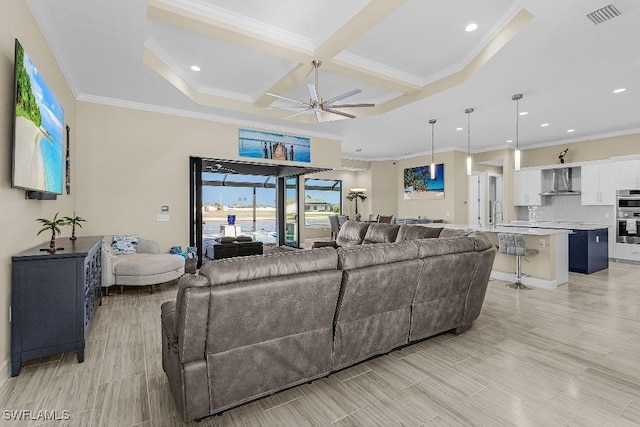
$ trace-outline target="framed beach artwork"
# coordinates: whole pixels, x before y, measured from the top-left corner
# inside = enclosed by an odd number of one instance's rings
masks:
[[[430,166],[421,166],[404,169],[404,200],[424,200],[445,199],[444,186],[444,164],[435,164],[436,172],[435,179],[431,179],[431,175]]]
[[[242,157],[247,157],[310,163],[310,138],[305,137],[293,136],[276,133],[243,129],[239,129],[239,155]]]

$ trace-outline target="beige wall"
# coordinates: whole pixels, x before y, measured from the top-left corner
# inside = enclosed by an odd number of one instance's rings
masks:
[[[631,135],[603,138],[568,144],[563,144],[555,146],[523,150],[521,154],[521,161],[522,167],[527,167],[559,164],[558,154],[566,148],[570,148],[565,157],[565,162],[570,163],[606,159],[613,157],[640,154],[640,134],[631,134]]]
[[[78,188],[78,214],[88,221],[83,231],[88,234],[136,233],[158,241],[163,251],[174,245],[188,245],[189,238],[189,156],[229,159],[241,159],[238,154],[238,127],[234,125],[87,103],[78,103],[77,113],[79,125],[78,172],[83,179]],[[340,166],[340,141],[312,138],[311,156],[313,166],[332,168]],[[170,222],[155,221],[162,205],[169,205]]]
[[[423,156],[406,159],[395,162],[397,217],[402,218],[415,218],[419,216],[431,219],[441,219],[448,223],[467,224],[467,207],[468,181],[466,173],[466,154],[458,151],[451,151],[437,154],[436,163],[444,163],[445,179],[445,198],[440,200],[404,200],[403,185],[403,177],[404,169],[419,166],[428,165],[430,161],[430,156]]]
[[[622,136],[610,137],[552,146],[522,150],[521,157],[521,167],[528,167],[545,166],[559,164],[558,154],[566,148],[570,148],[564,160],[568,163],[591,161],[631,155],[640,155],[640,133]],[[513,204],[513,184],[514,152],[510,149],[502,149],[493,151],[474,154],[474,161],[503,160],[503,201],[505,221],[517,219],[516,213]]]
[[[75,100],[25,1],[10,1],[3,2],[0,17],[0,130],[0,168],[2,172],[0,182],[0,222],[3,226],[0,248],[0,370],[0,382],[8,376],[7,364],[10,354],[10,326],[8,321],[11,290],[11,256],[48,240],[48,235],[35,236],[40,228],[35,220],[42,217],[51,218],[57,211],[62,215],[73,215],[77,184],[75,167],[77,163],[75,152],[76,131],[75,126]],[[19,39],[25,51],[29,55],[65,110],[65,122],[71,127],[72,195],[58,196],[57,201],[46,201],[26,200],[24,190],[11,189],[11,169],[14,85],[14,38]],[[70,235],[70,229],[65,228],[62,235]]]

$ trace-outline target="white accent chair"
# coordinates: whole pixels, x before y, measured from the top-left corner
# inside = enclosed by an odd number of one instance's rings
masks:
[[[120,285],[121,294],[124,286],[151,286],[151,293],[153,293],[153,285],[162,283],[177,279],[184,274],[185,262],[183,256],[170,254],[160,254],[158,242],[139,238],[136,253],[132,254],[118,254],[112,259],[110,255],[102,250],[102,285],[107,296],[111,286]],[[114,236],[104,236],[104,241],[110,248]]]

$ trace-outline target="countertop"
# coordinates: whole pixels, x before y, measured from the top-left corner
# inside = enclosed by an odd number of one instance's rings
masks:
[[[514,224],[510,225],[499,225],[495,227],[491,226],[470,226],[466,224],[418,224],[422,226],[433,227],[441,227],[457,229],[464,229],[476,231],[496,233],[504,232],[509,233],[518,233],[526,235],[545,236],[553,235],[568,234],[571,230],[562,228],[551,228],[529,227],[519,227]]]
[[[612,227],[614,225],[581,223],[577,222],[545,221],[534,222],[524,221],[510,221],[509,223],[501,224],[501,226],[508,227],[518,227],[539,228],[554,229],[577,230],[594,230]]]

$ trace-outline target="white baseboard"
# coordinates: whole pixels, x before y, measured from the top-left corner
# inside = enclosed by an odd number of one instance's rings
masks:
[[[552,281],[531,277],[521,277],[521,282],[526,285],[534,287],[549,289],[555,289],[562,284],[557,284],[557,280]],[[492,279],[504,281],[509,282],[515,282],[515,274],[511,273],[507,273],[493,270],[490,277]]]
[[[11,377],[11,371],[10,358],[6,358],[0,365],[1,370],[0,371],[0,388],[3,388],[2,387],[7,380]]]

